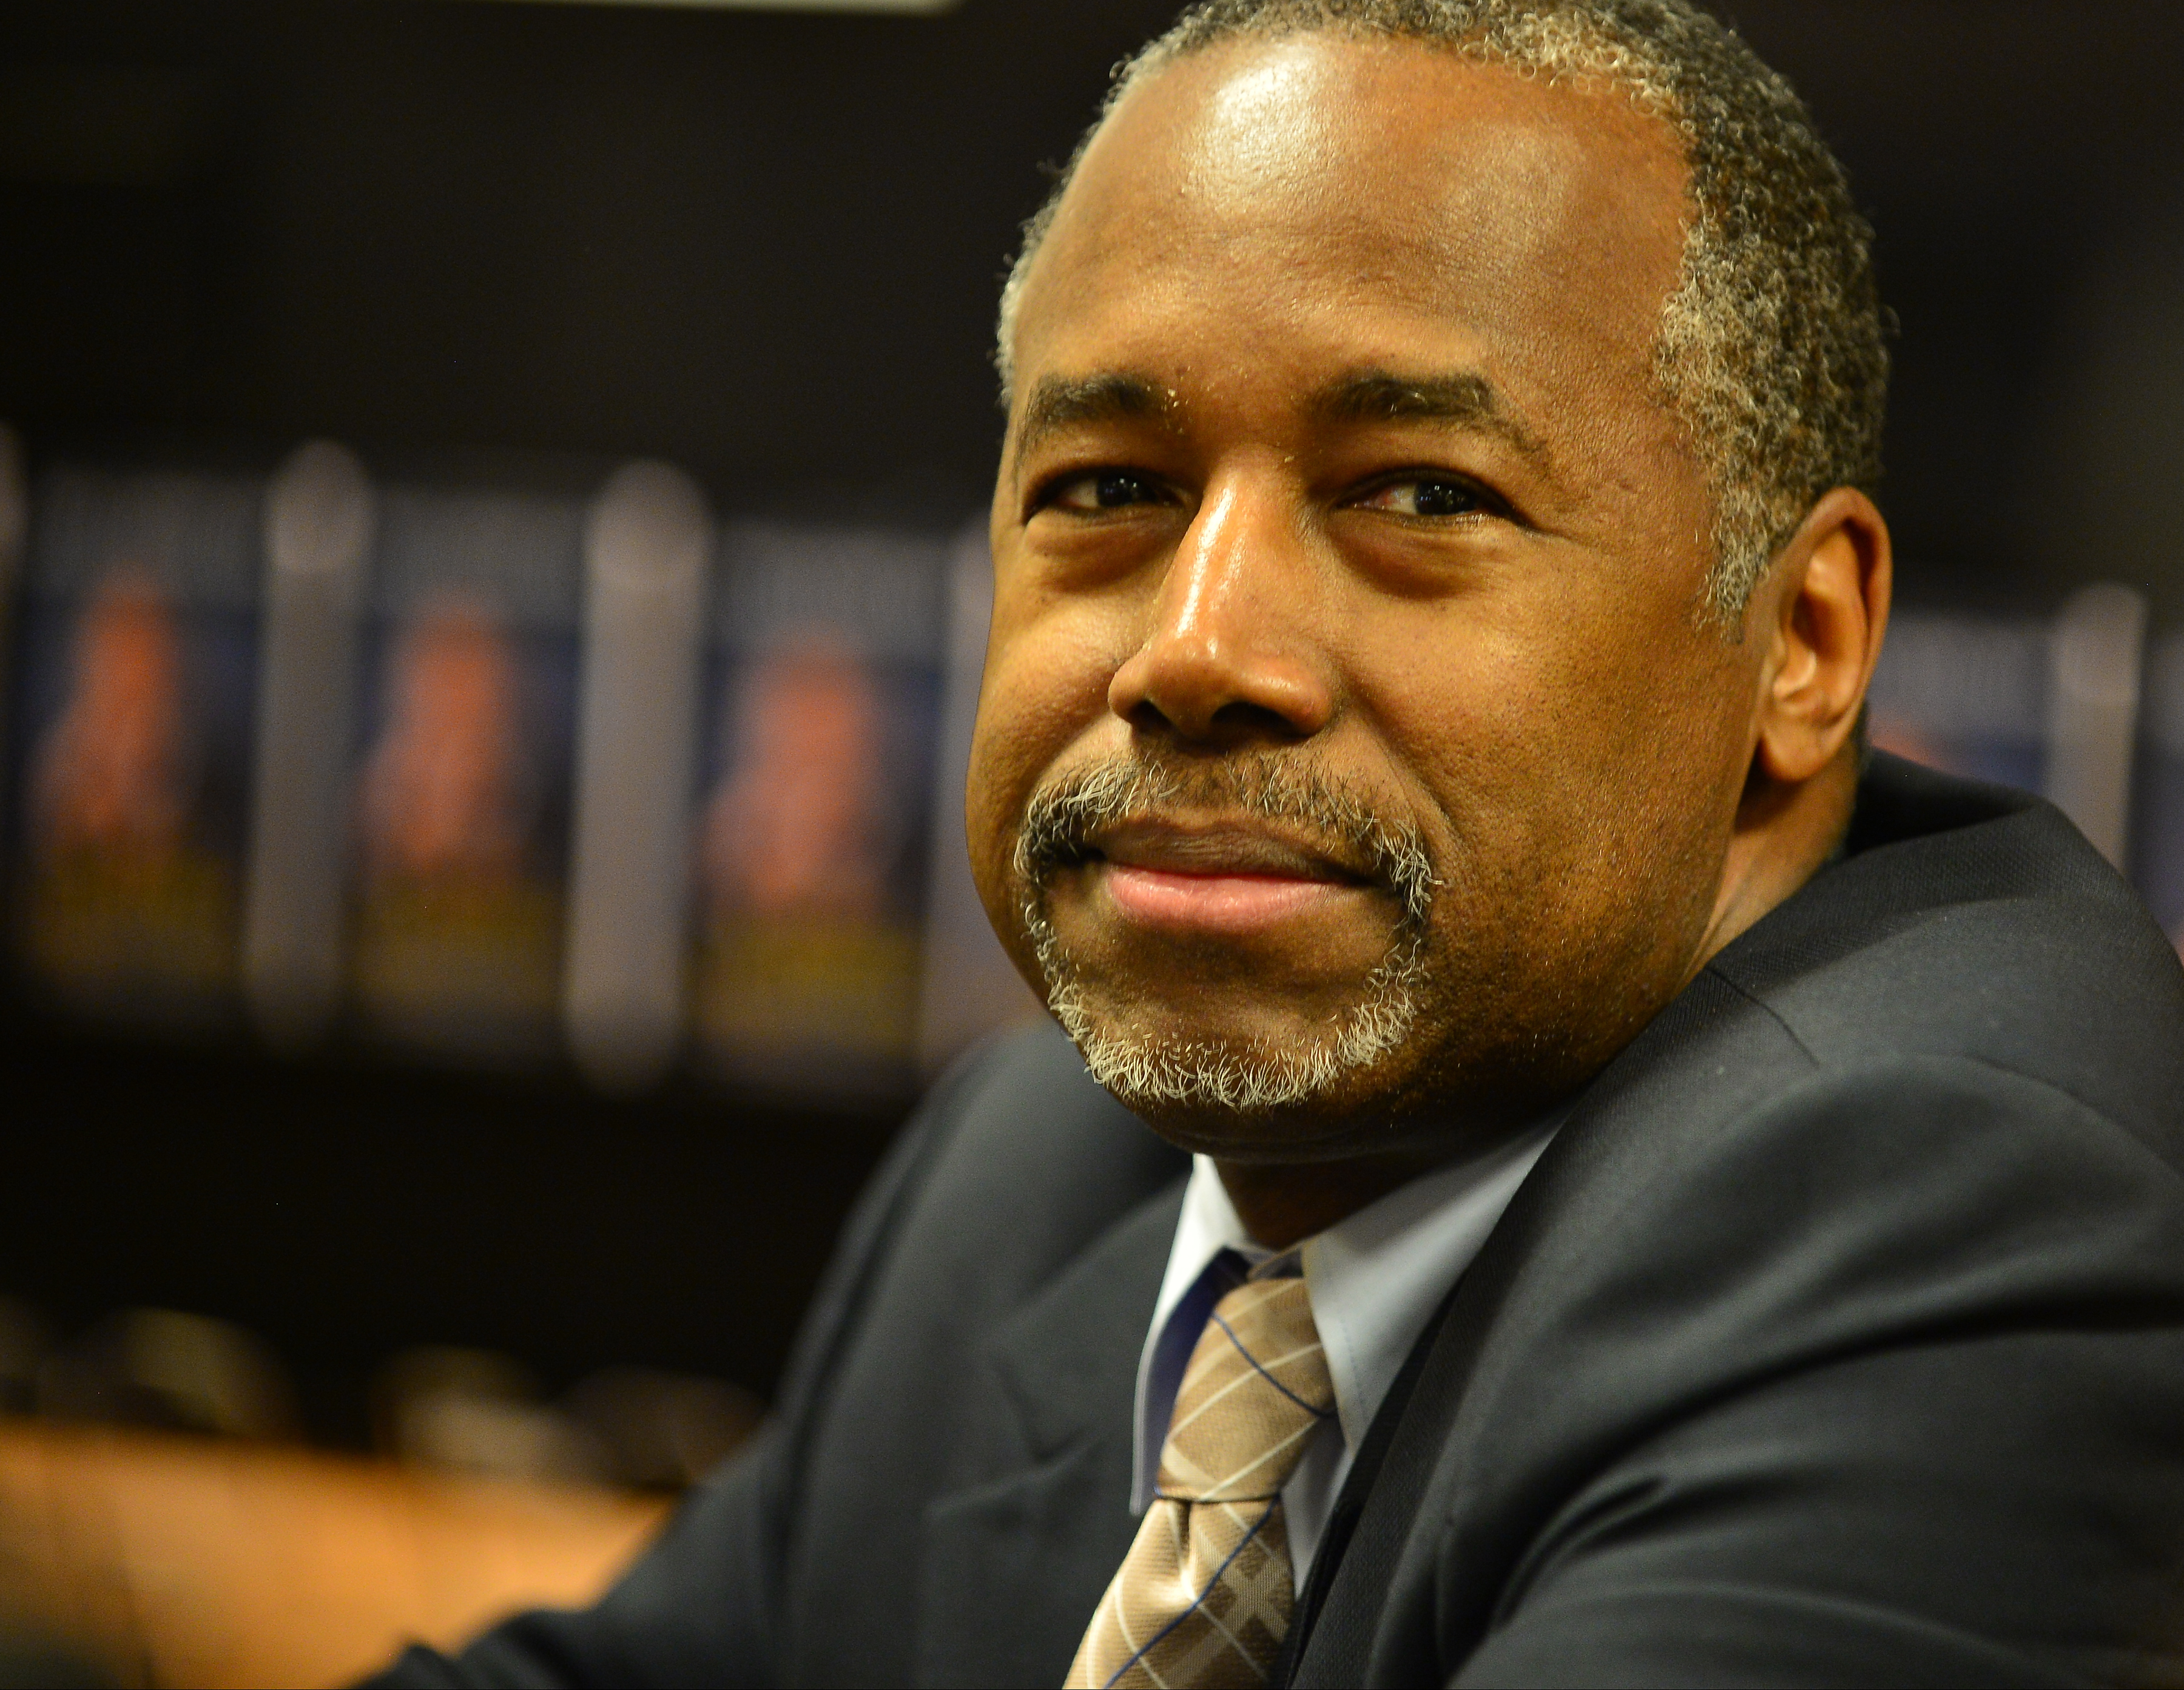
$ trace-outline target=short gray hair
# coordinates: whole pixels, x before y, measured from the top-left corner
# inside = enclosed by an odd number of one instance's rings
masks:
[[[1770,562],[1823,493],[1841,484],[1871,489],[1878,480],[1890,358],[1871,259],[1872,229],[1855,206],[1844,174],[1796,92],[1726,25],[1686,0],[1204,0],[1118,70],[1106,103],[1042,209],[1030,221],[1002,294],[997,360],[1006,394],[1012,381],[1013,330],[1027,274],[1090,140],[1131,86],[1183,58],[1231,38],[1323,32],[1413,40],[1538,77],[1596,80],[1616,87],[1679,135],[1689,172],[1690,217],[1680,282],[1665,304],[1653,362],[1661,399],[1681,418],[1710,481],[1715,505],[1710,607],[1724,622],[1738,617]]]

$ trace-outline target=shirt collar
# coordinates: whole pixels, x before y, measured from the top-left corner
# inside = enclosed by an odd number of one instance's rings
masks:
[[[1195,1157],[1167,1268],[1141,1355],[1136,1392],[1134,1507],[1142,1510],[1150,1498],[1177,1386],[1213,1303],[1240,1279],[1301,1271],[1309,1285],[1313,1316],[1327,1353],[1344,1442],[1354,1450],[1426,1324],[1484,1242],[1562,1122],[1561,1113],[1514,1140],[1414,1180],[1299,1246],[1279,1254],[1252,1243],[1210,1158]]]

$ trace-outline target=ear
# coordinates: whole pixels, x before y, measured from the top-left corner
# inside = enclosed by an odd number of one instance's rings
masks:
[[[1854,488],[1838,487],[1819,499],[1783,552],[1753,605],[1755,623],[1771,640],[1757,705],[1754,774],[1792,785],[1809,780],[1837,758],[1855,730],[1886,627],[1892,587],[1892,550],[1886,522],[1869,497]]]

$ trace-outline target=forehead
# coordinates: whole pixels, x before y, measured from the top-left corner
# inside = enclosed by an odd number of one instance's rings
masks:
[[[1017,368],[1120,361],[1171,371],[1208,332],[1253,347],[1256,362],[1329,354],[1399,365],[1422,357],[1468,356],[1517,389],[1582,379],[1647,381],[1661,308],[1679,273],[1686,212],[1685,169],[1674,133],[1612,90],[1532,77],[1422,44],[1312,35],[1229,43],[1187,58],[1134,86],[1090,146],[1028,274],[1015,332]]]

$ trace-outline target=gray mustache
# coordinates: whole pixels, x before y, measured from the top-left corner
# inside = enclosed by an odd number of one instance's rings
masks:
[[[1028,805],[1013,857],[1019,884],[1037,897],[1056,872],[1082,864],[1094,855],[1089,837],[1101,828],[1181,806],[1237,812],[1281,823],[1326,841],[1329,856],[1346,862],[1362,858],[1371,875],[1397,895],[1407,929],[1422,933],[1438,885],[1421,834],[1412,824],[1384,817],[1357,793],[1277,754],[1261,753],[1178,769],[1145,757],[1117,759],[1073,770],[1037,789]]]

